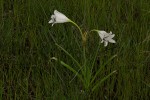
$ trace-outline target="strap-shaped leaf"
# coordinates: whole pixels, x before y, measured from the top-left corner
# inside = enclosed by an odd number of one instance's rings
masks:
[[[75,60],[73,56],[69,53],[62,47],[56,43],[55,45],[65,52],[77,65],[80,69],[81,67],[81,65],[76,61],[78,60]]]
[[[94,56],[91,68],[91,72],[92,72],[96,59],[99,49],[100,45],[100,42]]]
[[[150,88],[150,84],[146,83],[147,82],[142,81],[146,86]]]
[[[100,84],[110,77],[112,75],[117,72],[116,71],[116,70],[112,72],[102,79],[98,82],[96,84],[92,89],[93,92],[99,85],[100,87]]]
[[[67,64],[65,62],[61,61],[60,62],[61,66],[62,65],[71,71],[76,75],[77,75],[78,78],[81,79],[82,83],[83,81],[83,80],[80,74],[75,70]],[[53,57],[50,59],[58,61],[59,60],[55,57]]]
[[[106,64],[107,65],[113,58],[117,56],[118,55],[116,55],[112,56],[106,63],[103,64],[105,65],[101,66],[94,76],[91,81],[91,85],[95,79],[99,73],[100,73],[103,68],[103,66],[104,68]]]

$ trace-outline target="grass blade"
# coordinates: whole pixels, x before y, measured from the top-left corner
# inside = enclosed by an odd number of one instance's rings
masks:
[[[62,65],[71,71],[76,75],[77,75],[78,78],[81,79],[82,82],[83,80],[80,74],[70,66],[64,62],[62,61],[60,61],[61,66]],[[57,61],[58,61],[56,57],[52,57],[51,59]]]
[[[69,53],[62,47],[56,43],[56,47],[57,46],[67,54],[77,65],[81,68],[81,65],[76,61],[78,60],[75,60],[73,56]]]
[[[92,78],[91,85],[92,83],[100,72],[101,72],[102,68],[109,63],[112,59],[116,57],[118,55],[115,55],[113,56],[102,66],[100,68],[96,73],[94,77]]]
[[[95,54],[94,56],[94,60],[93,60],[91,68],[91,72],[92,72],[95,62],[97,55],[99,50],[100,44],[99,44]]]
[[[116,71],[116,70],[112,72],[105,77],[101,80],[98,82],[97,83],[92,89],[93,92],[99,85],[100,87],[100,84],[110,77],[112,75],[117,72]]]

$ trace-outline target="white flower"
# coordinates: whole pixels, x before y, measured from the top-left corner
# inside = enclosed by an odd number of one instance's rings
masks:
[[[54,15],[51,16],[51,20],[47,23],[52,23],[52,27],[55,23],[62,23],[69,22],[71,20],[65,16],[65,15],[61,13],[56,10],[54,10]]]
[[[105,42],[104,43],[105,48],[108,44],[108,42],[112,43],[116,43],[116,41],[112,39],[115,35],[116,34],[112,34],[111,30],[110,33],[108,33],[104,31],[98,31],[98,33],[101,39],[102,39],[101,43]]]

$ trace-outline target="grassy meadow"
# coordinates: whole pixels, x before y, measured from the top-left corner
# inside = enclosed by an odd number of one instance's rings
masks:
[[[150,0],[0,0],[0,100],[149,100],[150,98]],[[48,22],[55,9],[65,14],[69,18],[78,24],[83,31],[89,31],[92,29],[106,30],[107,32],[112,31],[115,35],[116,44],[109,44],[106,48],[102,43],[100,45],[93,70],[94,74],[112,55],[118,55],[103,67],[96,80],[101,79],[113,71],[118,71],[98,86],[95,91],[91,91],[85,92],[81,82],[73,73],[62,65],[57,61],[51,60],[52,57],[56,57],[69,65],[76,70],[78,69],[73,61],[59,48],[54,43],[58,44],[70,53],[77,61],[82,63],[82,52],[81,48],[82,42],[79,32],[76,27],[69,23],[60,24],[56,24],[52,27]],[[88,67],[90,67],[95,53],[100,41],[99,34],[93,33],[89,35],[86,54]]]

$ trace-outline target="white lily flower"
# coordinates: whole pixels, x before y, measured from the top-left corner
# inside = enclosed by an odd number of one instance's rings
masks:
[[[108,44],[108,42],[112,43],[116,43],[116,41],[112,39],[115,35],[116,34],[112,34],[111,30],[110,33],[108,33],[104,31],[98,31],[98,33],[101,39],[102,39],[101,43],[105,42],[104,43],[105,48]]]
[[[52,27],[55,23],[62,23],[69,22],[71,20],[68,18],[63,14],[56,10],[54,10],[54,15],[51,16],[51,20],[47,23],[52,23]]]

